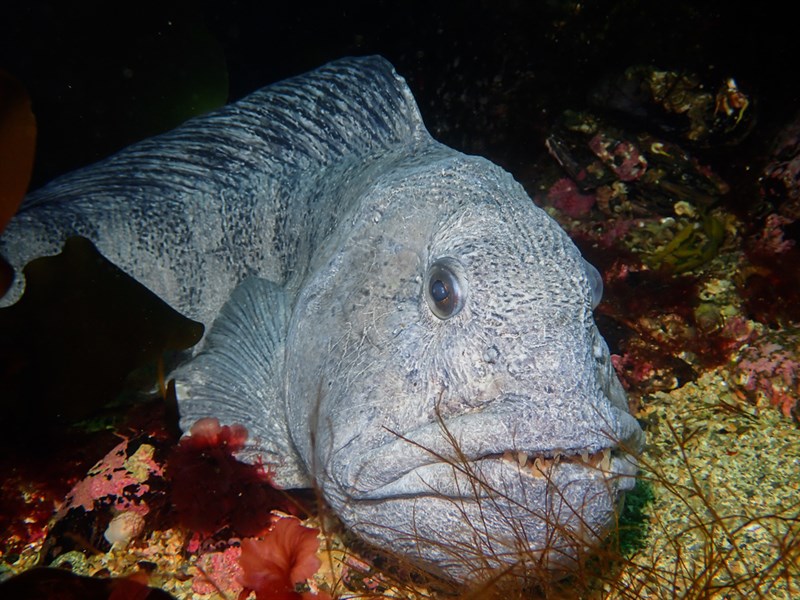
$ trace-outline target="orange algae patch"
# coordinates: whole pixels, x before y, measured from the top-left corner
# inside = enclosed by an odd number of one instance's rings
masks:
[[[36,121],[32,111],[30,99],[27,92],[21,82],[7,72],[0,70],[0,183],[0,233],[14,215],[25,195],[32,175],[36,138]]]

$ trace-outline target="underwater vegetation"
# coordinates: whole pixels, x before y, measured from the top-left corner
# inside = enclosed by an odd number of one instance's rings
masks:
[[[302,515],[307,511],[300,502],[301,496],[276,490],[271,484],[270,473],[261,466],[242,463],[235,459],[235,454],[242,448],[247,437],[247,430],[242,426],[221,426],[216,419],[202,419],[193,426],[188,436],[183,437],[167,459],[166,474],[172,489],[171,500],[179,524],[200,534],[213,535],[226,528],[240,537],[257,535],[270,527],[270,510],[279,510],[287,514]]]
[[[694,74],[636,66],[601,82],[590,96],[590,109],[566,111],[555,123],[547,140],[548,150],[563,171],[541,186],[540,200],[560,220],[586,256],[603,273],[607,300],[597,310],[598,323],[612,350],[615,367],[628,390],[639,394],[674,389],[697,379],[704,371],[732,363],[731,383],[751,402],[760,393],[790,418],[797,403],[795,331],[800,318],[800,270],[795,242],[799,212],[797,175],[800,118],[785,126],[766,158],[743,171],[750,174],[750,181],[737,181],[736,191],[716,172],[714,151],[739,145],[756,131],[756,102],[730,78],[715,87]]]
[[[360,547],[347,537],[324,510],[304,521],[274,510],[269,524],[257,537],[243,538],[230,531],[221,535],[199,536],[172,522],[171,529],[138,531],[132,539],[118,541],[107,552],[67,552],[54,559],[52,565],[97,577],[137,575],[140,581],[167,590],[176,597],[211,598],[246,597],[249,588],[257,599],[288,598],[639,598],[793,597],[800,579],[800,499],[797,495],[796,465],[800,457],[800,433],[774,410],[759,416],[734,404],[738,400],[732,391],[717,399],[704,390],[711,384],[720,387],[719,375],[710,375],[719,381],[687,385],[680,394],[657,393],[642,415],[649,424],[650,439],[641,461],[643,472],[626,511],[620,514],[619,533],[582,554],[579,563],[561,579],[539,579],[531,571],[526,578],[506,572],[461,589],[421,573],[391,556],[391,550]],[[156,473],[144,444],[122,463],[117,449],[91,472],[117,471],[116,465],[128,463],[119,483],[143,466],[141,476]],[[720,456],[736,457],[727,467],[742,475],[733,481],[720,472]],[[763,478],[770,472],[783,476],[782,484],[762,489]],[[677,407],[686,417],[674,425],[669,414]],[[775,448],[770,435],[781,434],[783,447]],[[24,584],[11,578],[0,590]],[[215,448],[221,455],[226,451],[224,442]],[[76,492],[73,502],[87,498]],[[46,581],[52,570],[40,571]],[[76,489],[90,490],[83,481]],[[170,527],[169,519],[159,527]],[[106,489],[121,489],[115,484]]]
[[[296,592],[295,587],[299,584],[303,584],[317,572],[322,564],[316,553],[320,545],[318,537],[319,529],[302,526],[298,519],[287,517],[278,519],[263,540],[251,539],[242,540],[240,564],[242,569],[241,581],[244,588],[255,590],[257,600],[266,600],[277,598],[310,600],[316,598],[323,600],[330,599],[330,595],[325,592]]]
[[[783,330],[775,331],[766,329],[740,351],[734,362],[734,382],[754,404],[770,404],[779,408],[783,415],[800,424],[800,403],[798,403],[798,391],[800,384],[800,364],[797,360],[798,351],[797,330]]]
[[[797,430],[788,428],[781,455],[759,457],[764,443],[771,443],[754,415],[722,408],[733,396],[720,400],[706,396],[699,385],[679,396],[662,393],[646,413],[652,438],[642,459],[643,472],[628,511],[621,514],[620,533],[587,553],[577,568],[563,580],[520,579],[503,575],[457,590],[393,559],[390,551],[353,547],[324,511],[306,521],[273,512],[272,525],[253,539],[229,534],[203,539],[184,530],[138,531],[132,540],[119,540],[108,552],[67,552],[53,561],[52,566],[69,567],[75,574],[93,574],[83,593],[110,577],[134,576],[139,583],[164,588],[176,597],[233,598],[250,588],[259,600],[271,598],[631,598],[793,597],[800,577],[800,525],[796,481],[786,480],[786,485],[755,495],[763,474],[776,467],[790,479],[800,457]],[[714,454],[740,454],[739,472],[757,471],[727,484],[715,470]],[[46,585],[54,569],[40,570],[0,585],[0,591]],[[675,402],[691,416],[675,427],[664,417]],[[777,502],[774,513],[766,512],[771,502]],[[712,454],[696,455],[700,446]],[[128,472],[137,470],[133,461]]]

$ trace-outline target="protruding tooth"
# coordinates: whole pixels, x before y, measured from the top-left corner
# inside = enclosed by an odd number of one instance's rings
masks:
[[[588,464],[589,460],[589,454],[588,450],[583,450],[581,454],[581,459],[584,464]]]
[[[515,457],[513,455],[511,451],[505,451],[502,457],[502,459],[507,461],[509,462],[513,462],[515,461]]]
[[[608,472],[611,468],[611,460],[612,458],[610,449],[604,449],[602,452],[603,456],[600,462],[599,466],[599,470]]]
[[[517,461],[520,467],[525,467],[526,464],[528,460],[528,456],[525,452],[519,451],[517,455]]]
[[[593,453],[590,455],[589,466],[597,468],[603,459],[605,455],[605,449]]]
[[[536,457],[533,462],[531,469],[533,475],[540,477],[546,477],[549,469],[545,460],[539,457]]]

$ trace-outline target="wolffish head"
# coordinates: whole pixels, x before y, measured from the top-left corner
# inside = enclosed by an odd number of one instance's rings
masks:
[[[535,206],[511,176],[489,162],[435,147],[427,156],[392,163],[360,189],[297,300],[287,346],[289,424],[293,439],[329,502],[348,527],[367,540],[459,581],[487,575],[486,570],[507,569],[538,573],[567,566],[579,550],[606,534],[623,491],[633,486],[637,463],[628,452],[639,452],[644,434],[632,416],[591,313],[603,288],[599,276],[556,223]]]

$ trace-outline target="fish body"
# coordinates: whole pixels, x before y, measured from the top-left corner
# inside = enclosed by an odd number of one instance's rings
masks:
[[[483,577],[497,568],[528,572],[561,568],[610,528],[622,494],[633,485],[643,433],[632,415],[591,312],[600,295],[600,280],[562,229],[532,201],[510,174],[483,158],[465,155],[436,141],[427,133],[408,87],[383,58],[343,59],[261,90],[214,113],[191,120],[174,131],[137,144],[100,163],[61,178],[31,195],[0,240],[0,252],[18,269],[33,257],[58,252],[66,236],[81,235],[92,240],[104,255],[185,314],[210,327],[198,353],[175,371],[183,429],[204,416],[247,426],[251,436],[241,458],[270,465],[278,485],[288,488],[316,485],[346,526],[367,541],[458,582]],[[20,282],[3,301],[12,302],[23,289]]]

